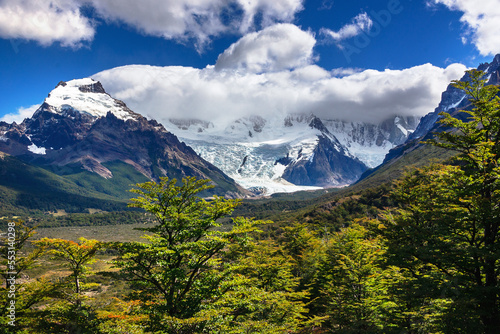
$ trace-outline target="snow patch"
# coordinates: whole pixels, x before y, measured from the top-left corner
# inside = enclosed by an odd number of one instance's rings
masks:
[[[35,154],[44,155],[46,154],[46,148],[42,147],[39,147],[34,144],[33,144],[29,146],[28,145],[28,150],[33,153]]]
[[[462,103],[462,102],[466,97],[466,95],[463,95],[463,96],[459,101],[455,103],[445,107],[443,110],[444,112],[445,110],[445,112],[454,108],[455,108]]]

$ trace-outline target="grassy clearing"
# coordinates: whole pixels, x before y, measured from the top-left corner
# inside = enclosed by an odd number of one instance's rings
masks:
[[[94,226],[59,227],[45,228],[38,228],[34,239],[40,239],[45,237],[50,238],[58,238],[76,241],[81,237],[88,239],[95,239],[101,241],[112,242],[145,241],[140,237],[146,233],[136,229],[152,226],[152,222],[148,224],[136,224],[116,225]]]

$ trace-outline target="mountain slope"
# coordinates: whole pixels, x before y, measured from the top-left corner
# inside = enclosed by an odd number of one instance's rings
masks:
[[[180,141],[160,124],[133,112],[124,103],[109,96],[100,83],[91,79],[81,79],[59,83],[31,118],[26,119],[20,124],[0,123],[0,151],[10,154],[33,166],[39,166],[66,179],[92,191],[112,196],[119,199],[128,198],[126,189],[130,189],[132,183],[156,180],[161,176],[180,179],[185,176],[193,176],[211,179],[216,187],[207,193],[237,197],[249,194],[215,166],[201,158],[189,147]]]
[[[202,120],[172,119],[163,122],[167,128],[190,146],[204,158],[220,168],[244,187],[253,191],[268,194],[316,189],[320,187],[341,187],[354,183],[366,169],[380,164],[389,149],[404,142],[417,125],[418,117],[394,117],[378,124],[346,122],[339,120],[322,120],[312,114],[291,115],[254,116],[238,119],[228,124],[216,124]]]
[[[265,194],[271,194],[277,192],[286,192],[324,187],[333,187],[344,186],[354,181],[367,168],[364,164],[346,151],[334,135],[330,133],[320,119],[311,114],[309,115],[290,115],[283,117],[276,115],[266,118],[255,116],[238,119],[226,125],[215,124],[198,120],[170,120],[166,127],[176,134],[204,158],[220,168],[247,189]]]
[[[402,175],[403,169],[407,168],[409,165],[422,166],[429,163],[433,160],[444,160],[453,156],[452,152],[422,144],[422,141],[432,138],[434,132],[446,131],[438,122],[440,118],[439,112],[446,112],[450,114],[454,117],[466,120],[468,115],[460,110],[470,108],[470,103],[465,93],[449,84],[447,89],[442,95],[442,99],[435,111],[430,113],[422,118],[416,130],[409,137],[407,141],[403,144],[391,149],[385,158],[383,164],[376,168],[368,171],[361,177],[360,184],[379,184],[396,178]],[[495,56],[491,63],[481,64],[477,69],[485,72],[488,85],[500,85],[500,54]],[[464,81],[468,80],[468,76],[466,73],[460,81]]]
[[[70,212],[85,212],[89,209],[98,209],[107,211],[126,210],[126,202],[124,197],[120,198],[78,185],[78,183],[39,167],[27,164],[15,157],[0,152],[0,216],[9,215],[19,216],[30,213],[63,210]]]

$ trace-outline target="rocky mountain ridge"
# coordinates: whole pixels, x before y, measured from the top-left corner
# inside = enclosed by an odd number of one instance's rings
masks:
[[[437,108],[432,112],[423,117],[415,131],[409,138],[410,141],[426,135],[434,126],[439,119],[440,118],[439,113],[443,112],[452,113],[467,106],[469,102],[464,92],[450,85],[449,85],[444,93],[443,91],[441,100]],[[484,63],[479,65],[477,69],[486,73],[488,85],[498,85],[500,82],[500,54],[496,55],[491,63]],[[466,73],[459,81],[464,81],[468,80],[468,76]]]
[[[113,173],[105,166],[106,162],[119,161],[124,162],[150,179],[154,180],[162,176],[179,179],[185,176],[195,176],[199,178],[209,178],[216,184],[215,193],[231,196],[244,196],[249,194],[215,166],[199,157],[194,151],[156,121],[147,119],[129,109],[124,103],[109,96],[100,83],[91,79],[81,79],[59,83],[31,118],[26,119],[20,124],[0,124],[0,151],[22,158],[26,162],[35,164],[60,173],[69,165],[73,170],[79,168],[97,174],[106,179],[113,179]]]
[[[448,113],[454,117],[459,118],[465,121],[468,115],[460,111],[470,107],[470,103],[465,93],[450,84],[442,95],[442,98],[437,108],[432,112],[423,117],[415,130],[404,143],[393,148],[388,152],[382,164],[375,169],[367,171],[362,177],[363,180],[377,174],[378,170],[390,170],[392,164],[396,165],[401,160],[411,156],[429,155],[423,152],[428,148],[421,142],[433,137],[434,132],[445,131],[446,129],[441,126],[438,121],[441,117],[439,113],[444,112]],[[500,54],[497,54],[491,63],[484,63],[479,65],[477,69],[485,72],[487,85],[500,85]],[[465,81],[469,79],[467,72],[459,81]],[[447,158],[448,156],[437,157],[430,154],[432,159],[437,158]],[[401,171],[391,173],[395,175],[400,175]],[[425,162],[420,162],[420,164],[425,164]],[[438,151],[444,154],[444,151]]]

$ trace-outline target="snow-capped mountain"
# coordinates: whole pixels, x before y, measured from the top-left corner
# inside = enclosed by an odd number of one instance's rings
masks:
[[[168,131],[156,121],[147,119],[131,110],[121,101],[115,99],[107,94],[99,82],[87,78],[59,83],[33,115],[19,124],[0,123],[0,151],[19,157],[26,161],[64,173],[68,169],[74,170],[79,168],[99,175],[106,179],[113,179],[113,172],[107,167],[106,163],[121,161],[150,179],[158,179],[161,175],[179,179],[185,176],[195,176],[199,178],[210,178],[216,185],[215,192],[219,194],[244,195],[248,193],[212,164],[202,159],[191,148],[180,142],[176,136]]]
[[[366,169],[381,163],[389,149],[405,141],[409,134],[415,129],[418,119],[397,117],[379,124],[357,123],[334,120],[322,120],[313,115],[303,115],[271,116],[266,118],[255,116],[238,119],[225,125],[198,120],[171,119],[164,122],[165,126],[204,158],[217,166],[245,188],[267,194],[278,192],[288,192],[306,189],[315,189],[319,187],[341,187],[355,182]]]
[[[471,107],[470,102],[467,96],[463,91],[456,88],[450,84],[442,94],[442,98],[437,108],[422,118],[416,129],[405,142],[391,149],[387,154],[383,162],[378,169],[388,173],[387,170],[393,168],[392,165],[397,166],[396,162],[406,156],[418,156],[421,163],[427,163],[431,161],[425,159],[439,158],[431,154],[424,152],[428,146],[421,142],[434,137],[434,133],[447,130],[438,121],[441,117],[439,113],[444,112],[448,113],[452,116],[466,121],[468,114],[460,111],[463,110],[469,110]],[[485,72],[487,81],[486,85],[500,85],[500,54],[497,54],[491,63],[484,63],[479,65],[477,69]],[[377,169],[364,174],[364,178],[377,173]],[[466,81],[470,79],[467,72],[459,81]],[[401,170],[395,170],[391,173],[395,176],[401,175]]]
[[[369,167],[374,168],[383,162],[385,156],[390,149],[405,142],[417,126],[420,118],[415,116],[413,117],[406,117],[396,116],[385,120],[377,124],[362,122],[349,122],[338,120],[323,120],[323,122],[330,132],[334,134],[339,141],[351,155],[355,156]]]
[[[442,98],[437,108],[432,112],[423,117],[415,132],[408,138],[411,140],[416,139],[425,135],[433,128],[437,120],[440,118],[439,113],[444,112],[451,113],[466,106],[469,102],[464,92],[450,85],[449,85],[444,93],[442,93]],[[487,84],[500,84],[500,54],[496,55],[491,63],[485,63],[480,65],[477,69],[486,73],[487,77]],[[459,81],[464,81],[468,80],[468,76],[466,73]]]

